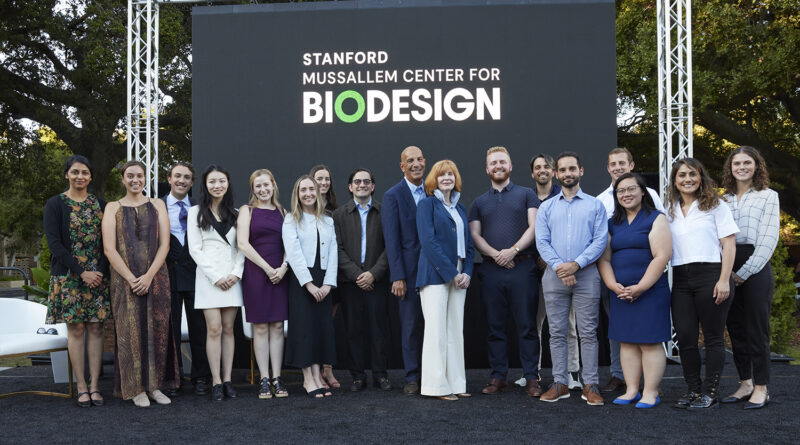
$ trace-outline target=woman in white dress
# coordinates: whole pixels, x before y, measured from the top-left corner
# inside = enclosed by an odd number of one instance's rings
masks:
[[[236,231],[237,214],[227,171],[217,165],[210,165],[203,174],[199,204],[190,208],[188,214],[187,240],[190,254],[197,265],[195,288],[195,309],[203,309],[207,327],[206,349],[212,376],[211,400],[217,401],[237,396],[231,382],[235,343],[233,326],[238,310],[243,304],[242,290],[239,282],[243,274],[244,256],[237,248]]]

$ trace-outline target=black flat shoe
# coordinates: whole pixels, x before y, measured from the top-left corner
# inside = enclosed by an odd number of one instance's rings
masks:
[[[350,390],[352,392],[357,392],[362,390],[366,388],[366,381],[362,379],[354,379],[352,383]]]
[[[78,407],[85,408],[89,408],[92,404],[91,397],[90,393],[86,392],[80,392],[76,395],[75,402]],[[85,401],[81,401],[78,399],[84,395],[89,395],[90,399]]]
[[[740,398],[732,395],[720,400],[720,403],[727,404],[732,404],[741,402],[748,398],[752,395],[752,392]]]
[[[680,409],[687,409],[692,402],[701,395],[698,392],[691,391],[683,395],[676,401],[673,407]]]
[[[233,388],[232,384],[229,380],[228,382],[223,382],[222,387],[224,395],[227,398],[236,398],[238,395],[234,388]]]
[[[223,385],[221,384],[216,384],[218,385],[213,385],[211,389],[211,395],[210,397],[212,401],[222,401],[224,397],[223,390]]]
[[[718,399],[710,395],[706,394],[702,394],[696,398],[689,404],[688,409],[691,410],[697,410],[711,408],[719,408]]]
[[[760,409],[764,407],[769,403],[770,399],[768,393],[764,401],[760,403],[753,403],[749,401],[746,402],[743,409]]]
[[[99,407],[104,406],[104,399],[102,399],[102,394],[98,391],[93,391],[89,393],[91,405]],[[94,394],[98,394],[101,398],[100,399],[96,399],[92,398],[93,393]]]

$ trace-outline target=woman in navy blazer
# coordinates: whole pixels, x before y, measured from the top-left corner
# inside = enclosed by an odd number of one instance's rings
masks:
[[[473,268],[474,249],[469,230],[465,207],[460,202],[461,180],[456,164],[448,159],[435,163],[425,181],[425,191],[429,196],[419,202],[416,220],[421,249],[416,282],[419,289],[422,309],[425,322],[422,357],[422,371],[421,394],[445,400],[456,400],[460,397],[467,397],[464,357],[463,332],[464,309],[466,294]]]

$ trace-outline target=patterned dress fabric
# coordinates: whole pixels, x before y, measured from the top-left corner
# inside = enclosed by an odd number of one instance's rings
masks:
[[[168,271],[165,263],[156,274],[146,295],[138,296],[133,293],[127,281],[112,268],[111,275],[111,297],[116,329],[115,382],[115,395],[126,400],[146,391],[179,387],[178,355],[170,340],[170,321],[171,299]],[[115,216],[117,249],[125,263],[135,276],[141,276],[147,271],[155,257],[158,247],[158,223],[157,212],[152,203],[148,202],[136,207],[120,206]]]
[[[109,296],[108,280],[104,279],[98,288],[91,288],[74,272],[68,271],[67,275],[50,277],[50,294],[47,301],[47,314],[46,323],[50,324],[63,323],[101,322],[111,318],[111,304]],[[103,211],[96,196],[91,194],[82,202],[76,202],[61,193],[60,198],[71,208],[69,224],[71,247],[74,256],[84,270],[95,271],[99,270],[99,263],[104,255],[101,234],[101,225]]]

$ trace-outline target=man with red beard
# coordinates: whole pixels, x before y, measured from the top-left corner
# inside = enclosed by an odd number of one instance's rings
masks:
[[[488,150],[486,160],[486,171],[491,181],[491,189],[473,201],[469,217],[470,232],[476,248],[483,255],[483,263],[478,271],[481,283],[481,294],[489,326],[488,339],[489,362],[492,370],[489,382],[482,390],[482,394],[496,394],[506,390],[508,368],[506,327],[509,311],[513,314],[519,338],[520,358],[526,383],[526,392],[531,397],[541,396],[541,389],[538,383],[539,338],[536,327],[538,299],[537,271],[534,244],[534,227],[539,200],[532,189],[513,184],[510,180],[512,165],[508,151],[503,147],[493,147]]]

